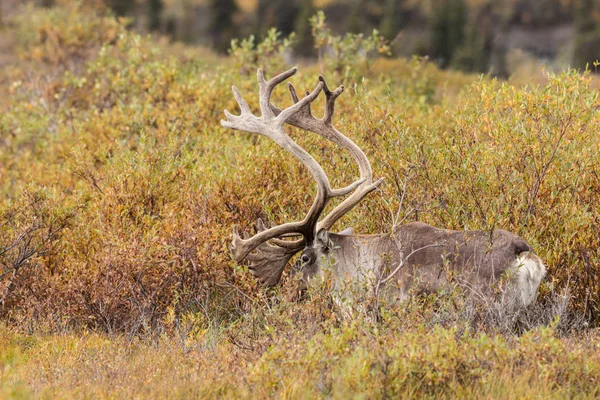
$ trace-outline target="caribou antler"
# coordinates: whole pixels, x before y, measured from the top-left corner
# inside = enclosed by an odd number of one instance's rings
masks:
[[[314,158],[287,135],[284,129],[285,124],[309,105],[319,94],[323,90],[324,82],[319,82],[314,90],[301,100],[295,98],[295,104],[283,110],[274,111],[270,103],[270,98],[275,87],[296,73],[297,69],[293,68],[266,81],[260,68],[257,72],[260,93],[259,100],[261,113],[260,117],[255,116],[236,88],[232,86],[232,91],[241,111],[240,116],[235,116],[224,110],[227,120],[221,120],[221,125],[228,128],[264,135],[268,137],[303,163],[310,171],[317,184],[317,195],[308,213],[302,221],[282,224],[271,228],[262,230],[249,239],[242,239],[235,228],[232,244],[232,250],[235,260],[239,262],[246,258],[251,252],[272,239],[278,238],[291,234],[302,235],[305,242],[312,243],[315,235],[318,220],[327,203],[331,198],[345,195],[353,191],[366,181],[364,177],[344,188],[335,190],[331,188],[328,178],[322,168]],[[279,239],[279,243],[284,242]]]
[[[273,239],[273,245],[268,242],[264,242],[246,257],[248,261],[248,268],[257,279],[263,284],[267,286],[275,286],[280,280],[282,273],[292,256],[298,252],[303,246],[298,247],[296,242],[285,241],[276,239]],[[267,229],[263,221],[259,218],[256,224],[256,232],[261,232]],[[304,238],[298,241],[304,243]]]
[[[323,76],[319,75],[319,82],[325,95],[325,109],[324,116],[320,119],[314,117],[311,110],[310,103],[302,104],[301,109],[288,119],[287,123],[294,126],[317,134],[347,150],[358,165],[360,176],[364,183],[355,192],[336,207],[318,224],[317,231],[321,229],[329,230],[336,222],[353,208],[383,182],[383,178],[373,182],[372,168],[368,159],[362,150],[350,139],[344,135],[333,126],[332,120],[335,109],[335,102],[344,90],[343,84],[333,91],[330,90]],[[301,104],[293,84],[288,83],[290,93],[295,105]],[[282,112],[279,108],[271,104],[272,111],[277,115]]]

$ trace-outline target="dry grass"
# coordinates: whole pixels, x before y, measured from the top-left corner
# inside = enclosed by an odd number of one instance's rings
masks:
[[[206,333],[200,333],[184,343],[173,337],[159,337],[152,340],[129,339],[119,336],[109,337],[93,333],[27,336],[2,327],[0,339],[3,351],[0,357],[0,396],[11,398],[204,398],[210,397],[261,398],[269,397],[298,398],[398,397],[407,398],[435,397],[440,398],[596,398],[600,393],[600,362],[597,333],[591,332],[564,340],[557,339],[550,328],[536,329],[516,339],[478,335],[459,334],[455,329],[414,327],[406,330],[392,331],[381,326],[367,325],[363,322],[340,325],[309,336],[306,331],[280,331],[263,352],[243,349],[222,338],[212,338]]]

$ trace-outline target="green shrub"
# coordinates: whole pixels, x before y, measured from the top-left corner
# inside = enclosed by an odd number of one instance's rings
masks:
[[[347,33],[343,36],[337,36],[332,34],[327,24],[324,12],[320,11],[309,19],[313,37],[317,51],[319,66],[322,72],[334,73],[338,79],[345,81],[352,80],[357,81],[363,73],[369,73],[373,60],[382,55],[391,55],[391,49],[387,40],[375,29],[370,36],[366,37],[362,34]]]
[[[265,38],[259,43],[255,43],[255,38],[253,34],[247,38],[240,41],[236,39],[232,40],[229,52],[230,56],[234,59],[236,66],[242,74],[251,76],[255,73],[257,68],[262,68],[265,73],[275,73],[285,68],[285,57],[286,53],[290,53],[295,41],[295,34],[293,33],[286,38],[281,38],[281,33],[274,28],[269,29]]]
[[[12,22],[17,24],[17,31],[16,35],[19,55],[25,60],[39,61],[54,66],[73,67],[84,61],[97,51],[98,45],[114,43],[126,30],[127,20],[118,21],[110,15],[107,9],[98,10],[81,2],[58,1],[66,7],[54,7],[42,12],[28,5]]]

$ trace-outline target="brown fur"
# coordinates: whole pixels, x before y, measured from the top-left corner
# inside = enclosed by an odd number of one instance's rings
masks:
[[[305,249],[297,266],[303,273],[306,282],[318,275],[324,267],[330,268],[335,281],[350,279],[364,281],[370,277],[373,285],[381,284],[386,287],[385,292],[402,300],[412,291],[429,293],[448,285],[456,283],[482,294],[490,294],[493,287],[514,267],[518,256],[522,254],[533,254],[530,246],[525,240],[514,234],[503,230],[496,230],[492,233],[484,231],[455,231],[437,228],[420,222],[414,222],[396,228],[392,234],[366,235],[342,235],[321,231],[312,247]]]

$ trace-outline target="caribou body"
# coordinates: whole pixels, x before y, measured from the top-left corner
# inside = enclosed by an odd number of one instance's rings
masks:
[[[469,292],[484,296],[501,294],[505,304],[518,308],[526,307],[535,302],[539,286],[546,273],[544,264],[525,240],[505,230],[485,231],[456,231],[437,228],[421,222],[412,222],[398,227],[390,234],[368,235],[337,234],[321,230],[312,246],[305,249],[296,264],[296,269],[302,273],[303,289],[311,281],[321,276],[326,269],[334,279],[334,289],[339,290],[350,282],[375,289],[377,293],[384,292],[389,299],[405,300],[410,294],[429,294],[452,285],[459,285]]]
[[[500,294],[518,308],[526,307],[535,301],[540,283],[546,273],[543,262],[524,239],[505,230],[483,231],[456,231],[434,227],[420,222],[414,222],[394,227],[390,233],[374,235],[355,235],[348,231],[333,233],[329,231],[336,222],[382,183],[382,179],[374,181],[371,166],[364,152],[353,142],[334,127],[332,121],[336,99],[344,90],[343,85],[331,92],[322,76],[314,90],[300,100],[293,86],[288,84],[294,105],[282,110],[270,103],[272,91],[276,86],[296,73],[295,68],[266,81],[260,69],[257,74],[260,92],[261,117],[255,116],[234,86],[233,92],[242,114],[236,117],[225,110],[226,120],[221,121],[223,126],[267,136],[294,156],[308,168],[317,184],[317,196],[303,221],[287,223],[269,228],[259,219],[256,235],[247,239],[242,239],[235,228],[231,249],[236,262],[248,261],[250,270],[264,285],[271,286],[279,283],[283,271],[295,254],[302,252],[293,269],[302,276],[302,289],[328,270],[336,290],[349,281],[373,288],[377,293],[384,291],[386,296],[402,300],[412,293],[429,293],[451,285],[458,284],[480,295]],[[360,179],[345,188],[333,190],[324,171],[312,156],[291,139],[283,129],[286,124],[317,134],[333,142],[349,152],[359,167]],[[322,91],[325,95],[325,115],[320,119],[313,116],[310,105]],[[330,198],[348,195],[348,197],[322,219],[321,215]]]

